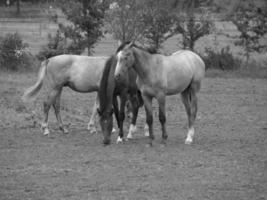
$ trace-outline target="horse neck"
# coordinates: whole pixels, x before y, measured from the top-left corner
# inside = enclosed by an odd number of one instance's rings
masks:
[[[137,48],[138,47],[133,47],[133,52],[135,57],[135,61],[134,68],[136,72],[141,79],[145,79],[149,74],[150,72],[149,63],[151,59],[152,55],[150,54],[149,53]]]
[[[136,83],[137,75],[136,71],[132,68],[130,68],[128,72],[128,81],[127,86],[128,84],[129,89],[134,88],[136,89],[137,88]]]
[[[115,87],[115,81],[114,76],[115,70],[114,57],[115,56],[111,57],[107,64],[106,64],[101,81],[99,91],[99,98],[100,108],[101,112],[102,112],[106,111],[112,107],[113,94]]]

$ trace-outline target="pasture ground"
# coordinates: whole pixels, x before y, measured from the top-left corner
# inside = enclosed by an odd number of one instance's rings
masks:
[[[35,119],[40,120],[42,115],[41,104],[43,93],[39,97],[34,108],[33,103],[23,104],[20,99],[24,89],[34,83],[37,75],[33,73],[23,74],[10,74],[1,72],[0,77],[0,169],[0,200],[16,200],[29,199],[36,200],[67,199],[71,200],[98,199],[123,199],[128,200],[137,199],[158,199],[197,200],[204,199],[229,200],[248,199],[263,200],[267,198],[267,184],[266,180],[267,160],[267,80],[263,79],[206,78],[203,82],[202,90],[199,94],[199,111],[195,127],[196,134],[194,143],[190,146],[184,145],[187,119],[180,97],[174,96],[167,98],[167,129],[169,136],[167,147],[160,147],[161,133],[157,117],[157,106],[154,101],[154,127],[156,139],[152,148],[146,148],[146,140],[143,135],[144,109],[142,109],[138,119],[138,132],[134,135],[135,139],[119,145],[115,144],[117,134],[112,135],[112,144],[106,147],[102,146],[102,134],[90,134],[86,129],[93,105],[94,94],[79,94],[65,88],[62,98],[62,113],[65,124],[69,124],[70,134],[63,135],[57,128],[53,111],[50,112],[50,124],[51,132],[50,136],[42,136],[39,126],[33,125],[32,110],[36,112]]]

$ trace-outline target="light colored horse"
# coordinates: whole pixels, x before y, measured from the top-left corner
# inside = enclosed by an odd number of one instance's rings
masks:
[[[37,81],[34,85],[26,90],[22,98],[24,101],[28,101],[34,99],[37,95],[42,87],[44,80],[46,80],[48,89],[47,91],[46,98],[43,103],[44,109],[44,119],[42,124],[43,134],[45,135],[49,134],[48,123],[48,115],[51,105],[53,106],[60,130],[64,133],[68,133],[68,130],[64,126],[61,118],[60,111],[60,100],[61,94],[63,87],[67,86],[73,90],[82,93],[97,92],[99,88],[100,82],[105,64],[108,58],[109,57],[93,57],[73,55],[61,55],[52,57],[42,62],[39,72]],[[88,129],[92,131],[96,131],[94,124],[95,117],[98,104],[98,97],[97,97],[94,105],[93,112],[88,125]]]
[[[146,120],[149,127],[149,144],[151,145],[154,138],[153,129],[152,100],[153,98],[157,99],[159,106],[159,119],[162,129],[162,142],[165,146],[168,135],[166,132],[165,99],[167,95],[174,95],[180,93],[188,116],[188,131],[185,143],[190,144],[192,143],[194,134],[194,123],[197,112],[197,98],[196,94],[200,89],[201,81],[204,77],[205,71],[205,65],[202,59],[192,51],[184,50],[179,51],[169,56],[158,54],[151,54],[144,49],[132,43],[130,43],[117,53],[117,63],[115,71],[115,78],[118,80],[124,77],[128,69],[132,67],[136,71],[138,76],[137,81],[137,85],[141,92],[146,110]]]

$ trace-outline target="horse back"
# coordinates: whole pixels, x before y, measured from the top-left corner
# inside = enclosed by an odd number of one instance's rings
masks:
[[[204,62],[199,55],[189,50],[181,50],[174,53],[169,57],[172,57],[175,63],[176,62],[177,62],[177,66],[184,70],[190,69],[190,70],[192,73],[192,80],[195,81],[200,81],[204,78],[205,70],[205,66]]]
[[[57,55],[59,56],[52,57],[48,59],[47,72],[47,78],[51,84],[52,87],[68,86],[74,90],[80,92],[90,92],[98,90],[99,84],[103,70],[105,62],[106,62],[106,57],[94,57],[74,55]]]

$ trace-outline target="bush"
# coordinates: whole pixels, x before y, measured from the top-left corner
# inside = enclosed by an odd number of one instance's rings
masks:
[[[241,60],[233,56],[232,52],[230,52],[230,50],[229,46],[222,48],[221,50],[217,52],[211,49],[212,48],[207,48],[205,49],[205,53],[202,57],[205,63],[207,69],[211,68],[215,69],[226,70],[235,70],[240,68],[241,64]]]
[[[19,69],[23,69],[31,67],[32,65],[33,56],[28,52],[27,51],[28,44],[23,42],[21,36],[17,33],[13,33],[15,34],[8,34],[4,37],[0,39],[0,68],[2,69],[11,70],[15,71]]]

